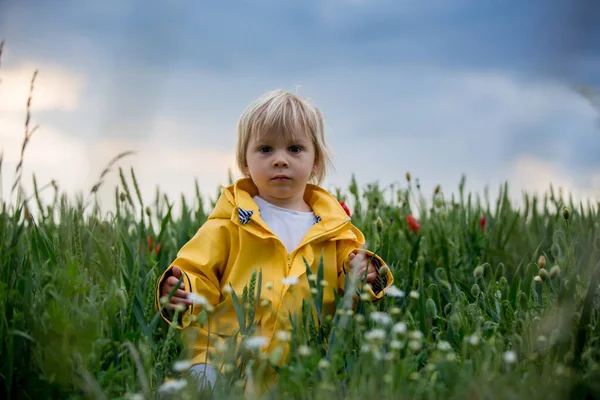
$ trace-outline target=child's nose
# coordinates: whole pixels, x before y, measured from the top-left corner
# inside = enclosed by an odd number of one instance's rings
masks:
[[[277,153],[273,159],[273,166],[275,167],[279,167],[288,166],[288,162],[286,158],[283,154],[279,153]]]

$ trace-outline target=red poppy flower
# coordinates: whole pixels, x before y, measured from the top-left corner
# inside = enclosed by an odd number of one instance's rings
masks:
[[[155,243],[151,236],[149,235],[148,234],[147,239],[148,251],[150,252],[155,251],[153,252],[157,255],[159,252],[162,246],[160,243]]]
[[[418,221],[411,215],[408,215],[407,217],[407,221],[409,229],[415,233],[417,233],[418,234],[420,229],[420,225]]]
[[[340,204],[348,216],[352,215],[351,214],[350,211],[348,207],[344,201],[340,201]]]
[[[482,232],[486,231],[485,230],[486,218],[485,216],[482,216],[479,221],[480,227]]]

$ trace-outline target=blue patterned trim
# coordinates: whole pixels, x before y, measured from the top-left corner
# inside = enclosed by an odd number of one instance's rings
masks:
[[[251,216],[253,215],[253,211],[251,210],[246,210],[239,208],[238,209],[238,215],[239,219],[242,224],[247,224],[250,220]]]
[[[321,222],[321,217],[316,215],[315,218],[315,224]]]

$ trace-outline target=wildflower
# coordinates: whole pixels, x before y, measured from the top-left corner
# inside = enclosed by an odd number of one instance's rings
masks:
[[[328,368],[330,364],[328,360],[324,359],[321,359],[318,364],[318,368],[323,369],[324,369]]]
[[[380,329],[374,329],[365,333],[365,339],[369,341],[382,341],[384,340],[386,336],[386,332],[384,330]]]
[[[226,286],[223,288],[223,292],[227,294],[231,294],[233,291],[232,287],[230,286]]]
[[[437,345],[438,350],[443,351],[448,351],[452,350],[452,348],[449,342],[442,340],[438,342]]]
[[[255,337],[250,337],[245,339],[244,343],[246,348],[249,349],[259,349],[263,347],[267,344],[267,338],[263,336],[253,336]]]
[[[187,385],[187,381],[185,379],[181,379],[179,380],[171,380],[166,382],[162,385],[159,387],[158,391],[162,393],[171,393],[180,391],[182,389]]]
[[[208,300],[203,296],[196,294],[198,293],[189,292],[188,294],[187,292],[187,297],[192,303],[196,305],[200,305],[204,306],[208,304]]]
[[[393,316],[396,316],[401,314],[401,309],[398,307],[394,307],[390,310],[390,314]]]
[[[182,312],[184,312],[185,311],[187,307],[182,304],[176,304],[175,307],[175,311]]]
[[[327,280],[323,279],[324,280],[321,280],[320,284],[322,287],[326,287],[330,284],[329,283]]]
[[[483,233],[485,230],[486,220],[486,216],[484,215],[483,217],[482,215],[479,221],[480,228]]]
[[[348,207],[344,201],[340,201],[340,204],[341,206],[348,216],[352,216],[351,215],[350,211]]]
[[[407,325],[406,323],[401,321],[401,322],[396,323],[392,328],[392,332],[395,334],[400,334],[402,335],[407,333]]]
[[[392,320],[389,314],[382,312],[372,312],[370,315],[371,320],[382,325],[387,325],[391,324]]]
[[[407,218],[407,223],[410,230],[417,234],[418,234],[420,229],[420,225],[419,223],[412,215],[408,215]]]
[[[298,347],[298,354],[301,356],[306,357],[310,356],[312,351],[311,350],[307,345],[302,345]]]
[[[150,252],[154,252],[157,256],[162,246],[160,243],[155,242],[151,236],[149,234],[147,237],[147,241],[148,251]]]
[[[549,275],[547,271],[545,269],[541,269],[539,270],[539,274],[540,278],[544,281],[547,281],[549,279]]]
[[[556,265],[551,268],[549,275],[551,279],[555,279],[560,273],[560,267],[557,265]]]
[[[409,335],[409,338],[416,341],[422,341],[424,336],[422,332],[418,330],[414,330],[414,331],[409,332],[408,337]]]
[[[291,338],[291,333],[288,331],[282,330],[278,330],[275,335],[277,340],[278,340],[282,342],[286,342],[290,340]]]
[[[474,333],[475,334],[470,335],[468,339],[469,344],[474,347],[478,346],[479,342],[480,344],[480,339],[478,335]]]
[[[394,284],[386,289],[385,290],[385,295],[392,297],[394,297],[401,298],[405,296],[405,293],[397,287]]]
[[[391,348],[395,350],[400,350],[402,347],[402,342],[401,342],[398,340],[395,339],[390,342],[390,348]]]
[[[191,360],[181,360],[176,362],[175,362],[173,366],[173,370],[180,372],[180,371],[184,371],[190,368],[192,364],[191,365]]]
[[[411,298],[415,300],[419,299],[419,292],[415,290],[412,290],[409,295],[410,295]]]
[[[231,373],[235,371],[236,367],[234,364],[229,363],[225,363],[222,368],[223,372],[224,373],[226,374]]]
[[[294,276],[289,276],[287,277],[282,279],[281,281],[284,285],[288,285],[292,286],[297,284],[299,280],[298,281],[298,277]]]
[[[422,346],[422,342],[414,340],[410,340],[408,344],[409,349],[415,352],[421,350]]]
[[[313,274],[311,274],[308,276],[308,280],[316,283],[318,278],[317,279],[317,275]]]
[[[539,259],[538,260],[538,265],[540,269],[544,269],[546,266],[546,259],[544,255],[540,255]]]
[[[471,288],[471,295],[472,293],[473,297],[477,297],[480,293],[480,288],[478,284],[476,282]]]
[[[311,288],[310,290],[312,294],[316,295],[317,293],[318,295],[318,290],[315,288]]]
[[[270,290],[274,289],[273,288],[273,282],[270,281],[265,283],[265,289]]]
[[[542,283],[542,278],[538,275],[537,274],[534,278],[535,283],[540,284]]]
[[[365,301],[369,301],[370,299],[370,295],[367,293],[363,293],[365,292],[361,293],[360,298],[361,300]]]
[[[513,364],[517,362],[517,355],[515,351],[511,350],[508,351],[507,351],[503,354],[503,358],[506,364]]]

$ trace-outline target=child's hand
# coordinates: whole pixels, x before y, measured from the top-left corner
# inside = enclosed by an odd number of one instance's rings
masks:
[[[364,277],[365,271],[367,267],[367,260],[364,255],[357,250],[349,255],[350,265],[350,269],[357,268],[358,276],[361,281]],[[368,268],[367,279],[367,283],[372,284],[378,277],[378,272],[374,264],[370,261]]]
[[[179,288],[174,294],[170,300],[167,306],[170,310],[175,310],[178,305],[183,305],[185,308],[193,303],[187,298],[188,292],[185,291],[185,287],[182,281]],[[177,267],[173,267],[172,271],[172,275],[162,282],[161,287],[161,297],[165,297],[169,295],[173,289],[174,289],[182,275],[182,271]]]

